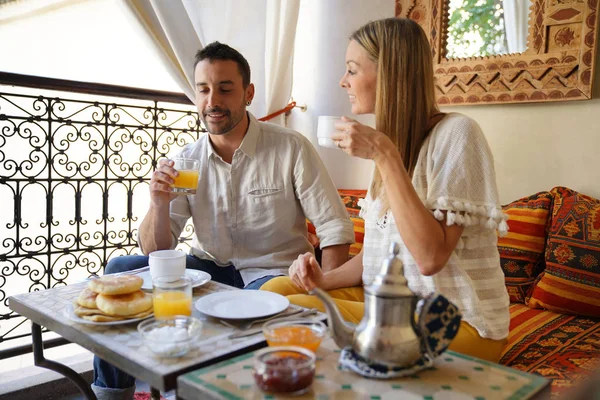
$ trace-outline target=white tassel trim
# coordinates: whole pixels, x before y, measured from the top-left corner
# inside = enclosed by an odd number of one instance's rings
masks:
[[[437,201],[441,208],[447,208],[449,204],[448,201],[448,199],[444,197],[439,197]]]
[[[447,226],[451,226],[455,224],[456,220],[456,214],[450,211],[448,211],[446,215],[446,224]]]
[[[508,217],[499,206],[493,205],[477,205],[444,197],[440,197],[432,203],[427,205],[434,210],[433,214],[436,219],[440,221],[444,219],[444,210],[446,213],[446,224],[449,226],[456,224],[467,227],[472,226],[481,226],[491,230],[498,230],[500,236],[504,236],[508,230],[508,226],[506,222]]]
[[[465,211],[465,205],[463,202],[457,201],[453,201],[452,204],[453,208],[457,211]]]
[[[499,225],[498,228],[500,238],[501,237],[505,237],[508,232],[509,228],[507,222],[504,220],[502,220]]]

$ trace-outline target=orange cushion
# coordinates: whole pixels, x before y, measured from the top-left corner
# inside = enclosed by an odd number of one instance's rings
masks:
[[[358,201],[366,196],[367,190],[357,190],[339,189],[338,192],[354,225],[355,243],[350,246],[349,252],[349,256],[353,257],[359,253],[362,248],[364,237],[364,220],[358,216],[360,209],[358,205]],[[318,247],[319,241],[316,235],[316,231],[315,227],[311,222],[307,220],[307,223],[309,235],[309,239],[314,247]]]
[[[556,312],[600,317],[600,201],[563,187],[558,187],[551,190],[554,202],[545,255],[546,268],[535,287],[528,305],[532,307],[544,308]]]
[[[359,190],[339,189],[338,192],[345,206],[350,217],[358,217],[360,211],[360,207],[358,205],[358,201],[365,198],[367,191],[365,190]]]
[[[515,201],[503,207],[503,211],[508,215],[509,232],[506,236],[498,238],[498,246],[501,262],[501,266],[505,275],[505,283],[510,297],[510,301],[514,303],[525,303],[530,295],[536,279],[544,269],[544,251],[550,213],[552,205],[552,195],[548,192],[540,192],[533,195]]]

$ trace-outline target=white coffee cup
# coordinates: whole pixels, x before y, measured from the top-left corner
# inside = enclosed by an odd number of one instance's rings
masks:
[[[160,277],[171,277],[174,281],[185,275],[186,265],[186,255],[184,252],[176,250],[159,250],[149,254],[149,264],[150,274],[153,279]]]
[[[318,144],[323,147],[336,149],[340,149],[331,138],[337,131],[334,123],[342,121],[341,117],[333,116],[319,116],[318,119],[317,132]]]

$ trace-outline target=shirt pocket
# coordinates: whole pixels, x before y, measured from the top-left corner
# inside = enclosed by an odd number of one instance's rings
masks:
[[[248,193],[249,197],[255,202],[270,202],[278,200],[284,194],[283,189],[273,186],[263,187],[251,189]]]

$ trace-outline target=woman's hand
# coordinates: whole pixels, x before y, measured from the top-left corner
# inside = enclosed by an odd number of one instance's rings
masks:
[[[289,276],[293,283],[300,288],[305,290],[308,292],[316,287],[322,287],[324,278],[321,268],[312,253],[306,253],[298,256],[298,257],[292,264],[289,269]]]
[[[395,149],[395,146],[388,136],[372,128],[347,117],[342,117],[342,122],[337,122],[335,125],[339,132],[332,135],[332,140],[343,150],[349,155],[367,159],[374,160],[383,153],[383,149]]]
[[[179,174],[173,167],[174,163],[172,160],[163,159],[159,161],[159,167],[156,169],[151,178],[149,187],[151,200],[152,205],[159,207],[169,203],[176,195],[172,193],[172,186],[174,182],[174,178]]]

